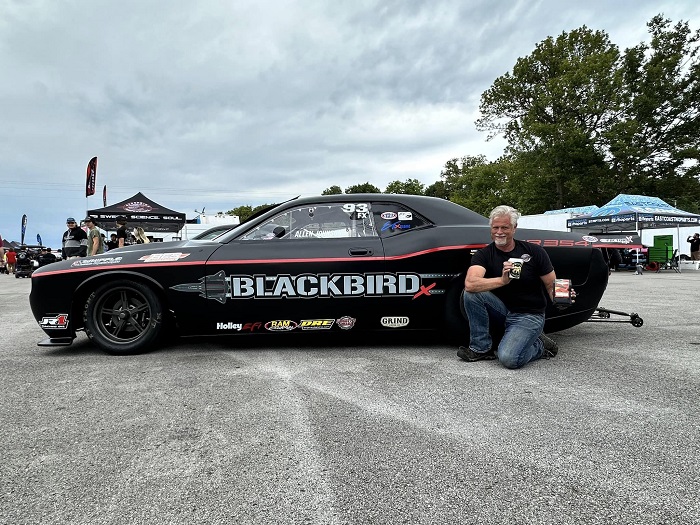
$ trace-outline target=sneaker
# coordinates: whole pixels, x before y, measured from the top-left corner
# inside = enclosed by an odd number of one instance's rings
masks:
[[[496,356],[492,349],[486,352],[476,352],[469,348],[464,346],[460,346],[456,355],[461,359],[465,361],[472,362],[483,360],[492,360],[496,359]]]
[[[542,357],[548,359],[557,355],[559,348],[557,343],[552,339],[547,336],[543,333],[541,333],[538,338],[543,343],[544,347],[544,351]]]

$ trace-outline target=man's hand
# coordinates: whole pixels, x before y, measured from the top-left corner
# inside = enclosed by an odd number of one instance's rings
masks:
[[[574,304],[577,296],[575,289],[572,286],[570,289],[571,304],[566,304],[560,303],[556,304],[556,308],[559,310],[564,310],[568,308]]]
[[[513,263],[509,261],[505,261],[503,264],[503,272],[501,278],[503,286],[509,284],[511,280],[510,273],[511,270],[513,266]]]

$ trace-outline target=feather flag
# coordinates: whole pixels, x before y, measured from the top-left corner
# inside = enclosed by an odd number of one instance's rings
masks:
[[[37,241],[38,245],[42,246],[42,240],[40,234],[37,234]]]
[[[21,228],[21,244],[24,245],[24,241],[26,229],[27,221],[27,216],[25,213],[22,217]]]
[[[107,189],[106,185],[104,185],[103,190],[103,207],[106,207],[107,205]]]
[[[91,195],[95,195],[96,179],[97,161],[97,157],[93,157],[89,162],[87,168],[86,193],[86,198]]]

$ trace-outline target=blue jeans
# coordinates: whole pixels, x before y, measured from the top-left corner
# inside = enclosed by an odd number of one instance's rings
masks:
[[[492,347],[492,331],[503,334],[497,349],[497,356],[499,360],[506,368],[515,369],[520,368],[529,362],[541,358],[544,352],[544,345],[538,338],[542,332],[544,324],[544,314],[514,313],[510,312],[499,298],[490,292],[484,292],[472,293],[464,291],[464,304],[470,327],[470,340],[469,347],[473,352],[480,353],[488,352]]]

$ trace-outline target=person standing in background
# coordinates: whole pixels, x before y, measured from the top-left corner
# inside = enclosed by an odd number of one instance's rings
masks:
[[[89,215],[83,220],[88,228],[88,255],[92,256],[104,253],[104,248],[101,235],[97,227],[95,219]]]
[[[116,219],[116,223],[118,227],[116,237],[117,235],[117,247],[120,248],[126,245],[126,243],[128,236],[126,229],[127,222],[126,217],[122,216],[118,216]]]
[[[690,250],[691,260],[696,261],[700,261],[700,233],[695,233],[694,235],[687,238],[687,242],[690,243]]]
[[[73,217],[70,217],[66,220],[68,229],[63,235],[62,248],[62,255],[63,259],[82,257],[87,256],[88,242],[86,232],[79,227]]]
[[[151,242],[149,238],[146,235],[142,227],[136,227],[134,230],[134,235],[137,244],[142,244]]]
[[[118,246],[117,235],[113,233],[113,234],[110,235],[110,240],[106,242],[106,247],[107,251],[112,250],[118,248]]]
[[[6,255],[6,265],[8,274],[15,274],[15,267],[17,259],[16,258],[16,253],[13,248],[9,248]]]

